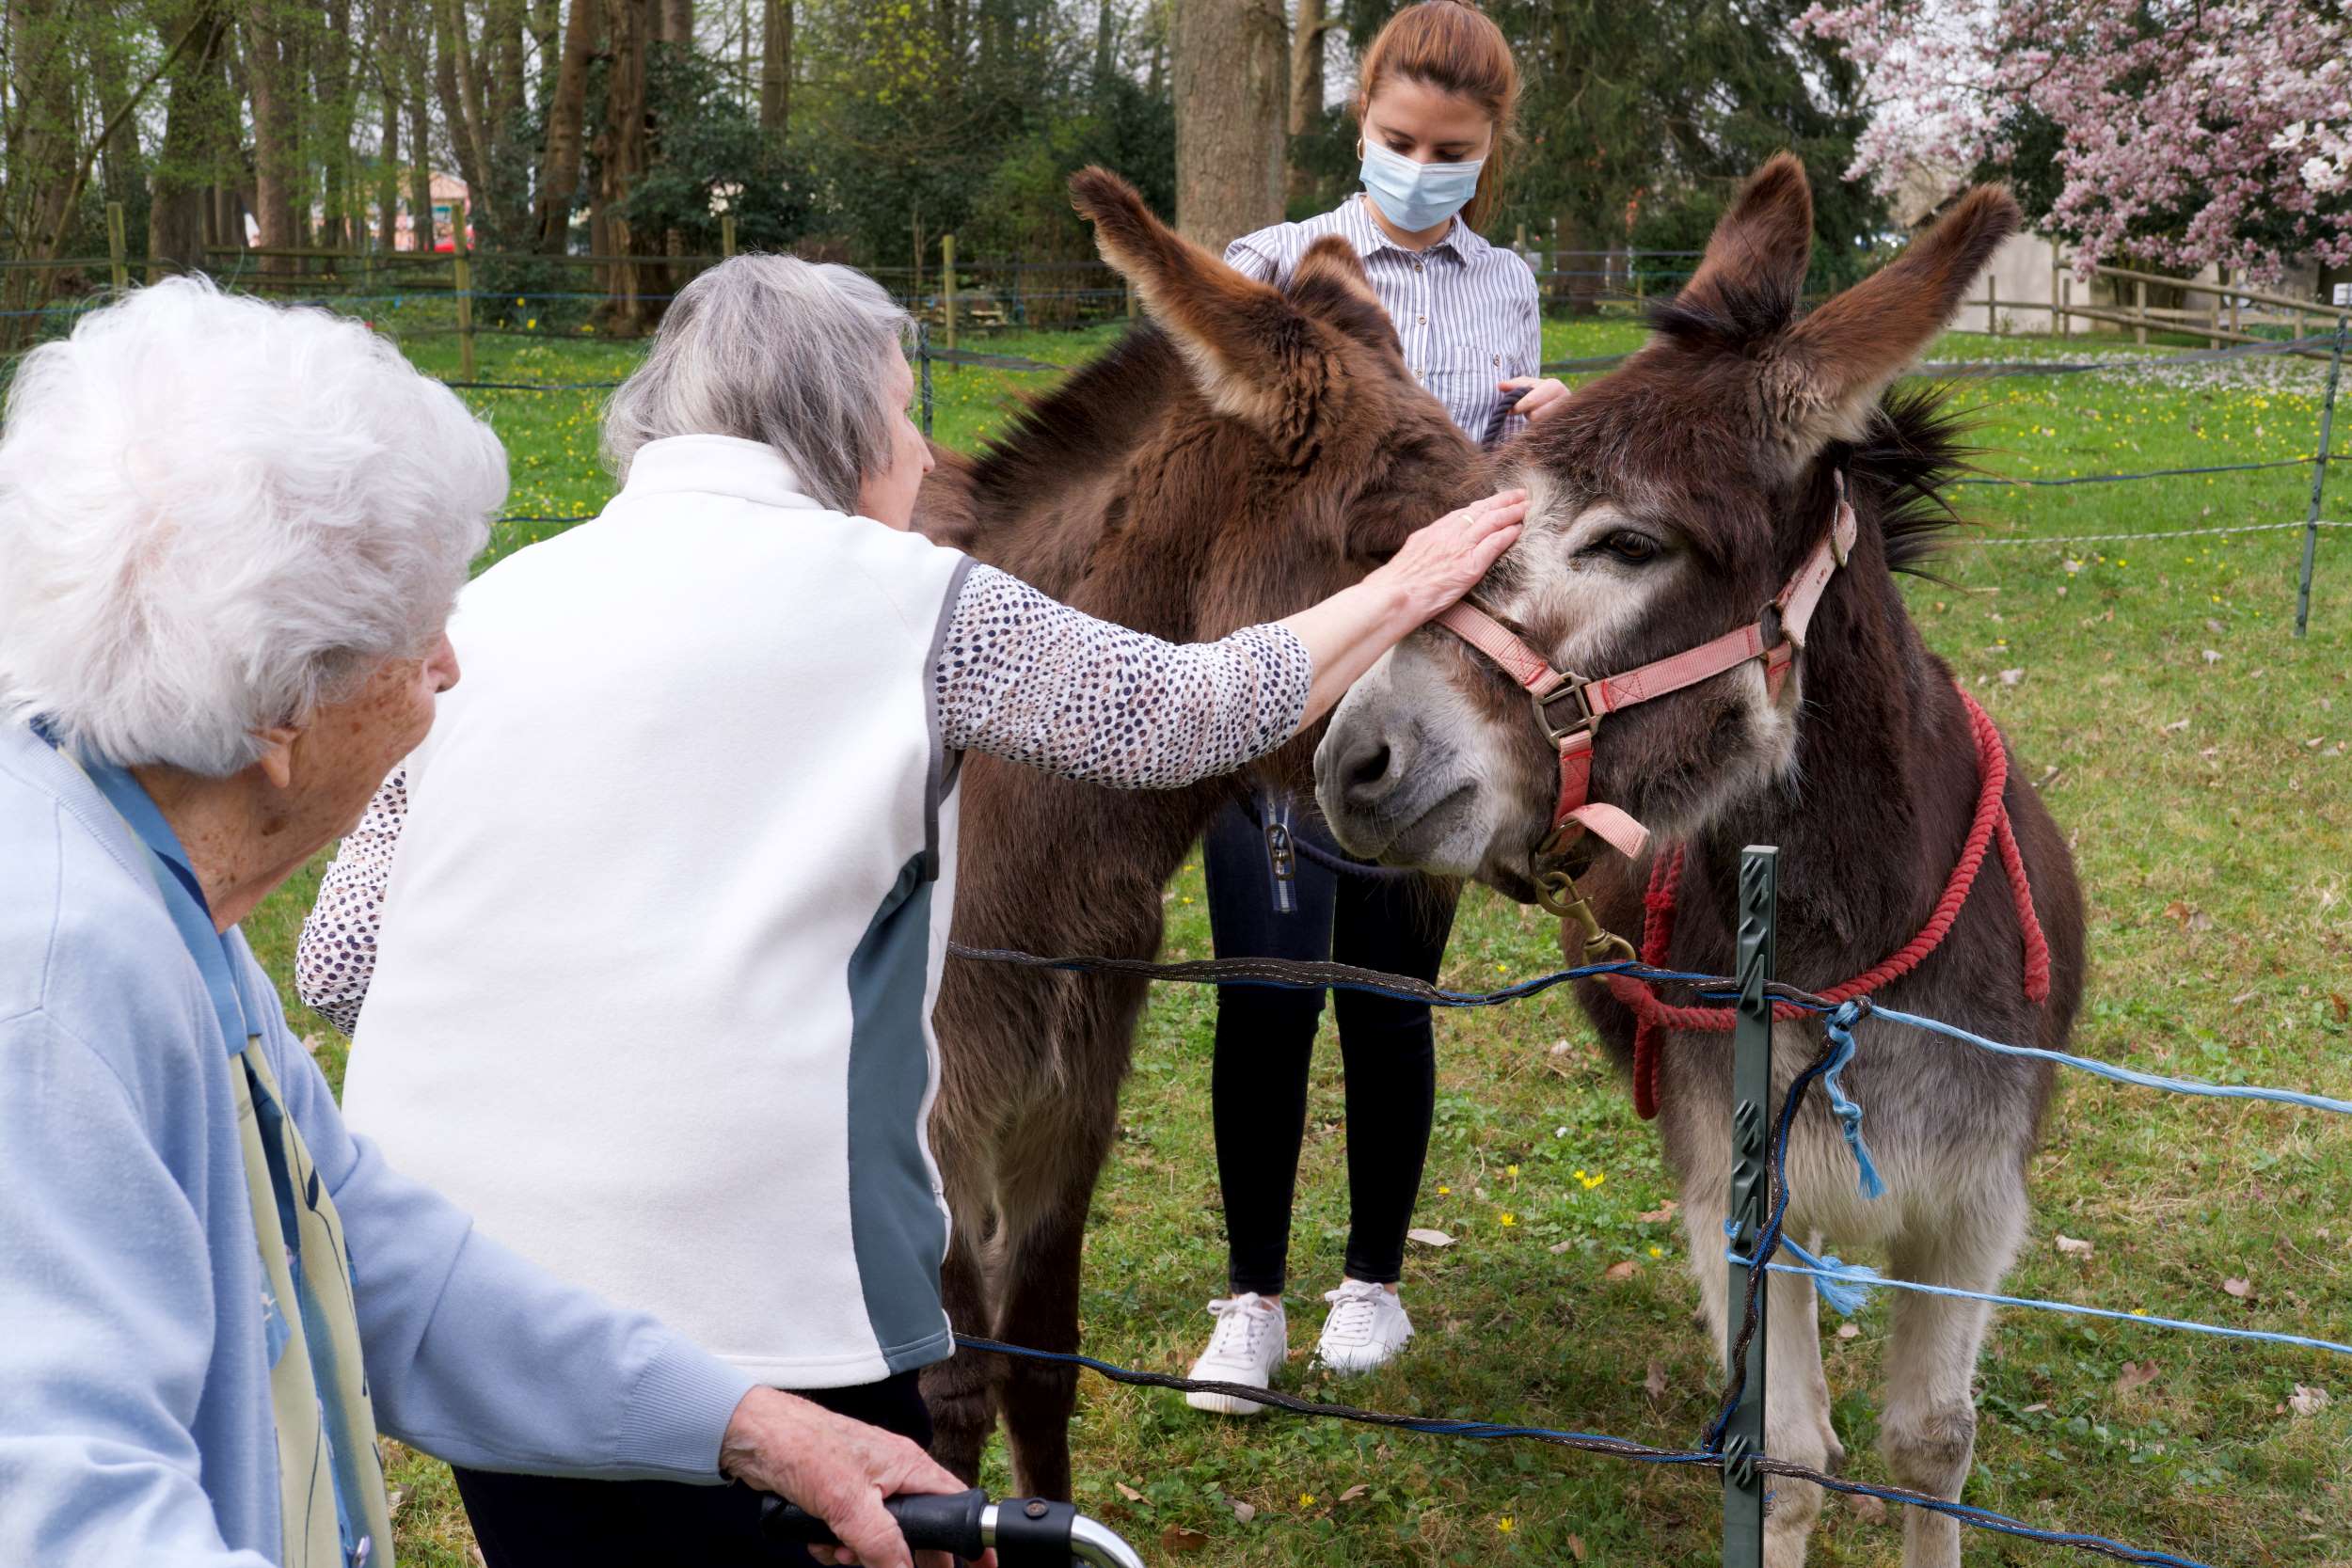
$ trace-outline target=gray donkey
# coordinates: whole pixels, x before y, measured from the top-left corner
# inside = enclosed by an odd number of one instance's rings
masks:
[[[1972,191],[1891,265],[1805,316],[1797,308],[1812,248],[1811,200],[1801,164],[1784,155],[1750,180],[1680,296],[1656,310],[1650,343],[1501,454],[1502,479],[1528,486],[1534,501],[1525,534],[1472,597],[1553,671],[1635,671],[1750,625],[1774,657],[1750,657],[1656,697],[1625,675],[1591,685],[1597,706],[1626,705],[1583,727],[1556,702],[1542,724],[1495,660],[1438,626],[1418,632],[1359,683],[1337,712],[1316,756],[1319,802],[1343,845],[1358,854],[1481,879],[1525,901],[1559,868],[1539,851],[1565,807],[1560,738],[1589,769],[1589,798],[1628,812],[1680,847],[1685,865],[1666,962],[1678,969],[1728,974],[1738,851],[1751,842],[1781,847],[1778,973],[1791,984],[1823,990],[1881,963],[1927,924],[1979,811],[1981,744],[2001,754],[1909,620],[1891,573],[1917,563],[1948,516],[1936,491],[1957,461],[1952,420],[1933,394],[1890,391],[2019,219],[2005,192]],[[1982,1291],[1996,1289],[2027,1228],[2026,1166],[2051,1089],[2052,1069],[1867,1018],[1845,1080],[1888,1191],[1862,1197],[1854,1161],[1818,1093],[1807,1100],[1790,1138],[1788,1235],[1886,1250],[1895,1276]],[[2079,893],[2063,835],[2012,767],[2001,796],[2047,949],[2042,979],[2028,982],[2029,927],[1994,852],[1933,952],[1879,992],[1886,1002],[1997,1038],[2055,1048],[2067,1039],[2081,994],[2084,933]],[[1990,1313],[1979,1303],[1905,1293],[1896,1297],[1881,1449],[1901,1485],[1956,1499],[1970,1467],[1975,1431],[1972,1377]],[[1720,1350],[1726,1320],[1729,1039],[1671,1023],[1643,1042],[1707,1319]],[[1775,1275],[1770,1284],[1766,1452],[1818,1468],[1839,1465],[1809,1280]],[[1645,864],[1600,853],[1586,889],[1609,931],[1641,941]],[[1767,1527],[1767,1562],[1798,1568],[1822,1499],[1819,1486],[1781,1480]],[[1905,1568],[1958,1564],[1958,1524],[1917,1508],[1905,1519]],[[1638,1019],[1608,988],[1587,984],[1580,998],[1613,1053],[1634,1056]],[[1819,1052],[1820,1023],[1800,1019],[1775,1032],[1775,1094]],[[1818,561],[1826,568],[1808,626],[1767,608]],[[1832,542],[1834,519],[1852,524],[1851,549]]]

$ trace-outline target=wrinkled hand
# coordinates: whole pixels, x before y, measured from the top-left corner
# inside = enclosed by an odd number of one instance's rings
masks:
[[[780,1495],[825,1521],[842,1544],[831,1560],[877,1568],[955,1568],[949,1555],[927,1552],[914,1557],[882,1500],[901,1493],[953,1494],[967,1488],[908,1439],[833,1413],[798,1397],[762,1386],[745,1395],[731,1418],[721,1446],[720,1469],[756,1489]],[[980,1560],[985,1568],[995,1568],[993,1550]],[[817,1547],[810,1550],[822,1562],[828,1548]]]
[[[1498,389],[1523,393],[1512,411],[1516,414],[1533,420],[1564,404],[1570,395],[1570,389],[1557,378],[1512,377],[1498,383]]]
[[[1455,603],[1482,578],[1496,560],[1518,539],[1528,506],[1526,491],[1516,489],[1497,493],[1442,516],[1410,535],[1394,557],[1366,579],[1403,591],[1416,625],[1425,621]]]

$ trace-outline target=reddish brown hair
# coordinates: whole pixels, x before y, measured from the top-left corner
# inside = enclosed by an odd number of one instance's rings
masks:
[[[1355,109],[1360,126],[1371,100],[1387,81],[1398,76],[1472,102],[1487,115],[1494,128],[1493,143],[1472,198],[1461,214],[1468,228],[1481,229],[1492,212],[1506,167],[1507,150],[1514,140],[1520,77],[1508,43],[1498,25],[1482,11],[1461,0],[1421,0],[1396,12],[1381,29],[1362,56]]]

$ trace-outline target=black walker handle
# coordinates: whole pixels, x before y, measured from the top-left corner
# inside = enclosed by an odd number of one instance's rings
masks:
[[[912,1550],[948,1552],[964,1559],[977,1559],[986,1548],[981,1518],[990,1502],[985,1493],[977,1488],[963,1493],[940,1495],[904,1495],[884,1499],[884,1505]],[[825,1520],[772,1495],[762,1502],[762,1530],[769,1538],[804,1545],[839,1544],[838,1539]]]
[[[969,1560],[994,1547],[1002,1568],[1067,1568],[1073,1560],[1120,1568],[1138,1568],[1139,1560],[1123,1541],[1096,1522],[1080,1515],[1073,1504],[1032,1497],[992,1502],[982,1490],[946,1495],[901,1495],[883,1501],[912,1550],[946,1552]],[[838,1538],[825,1521],[772,1495],[762,1501],[761,1529],[769,1539],[804,1545],[838,1544]]]

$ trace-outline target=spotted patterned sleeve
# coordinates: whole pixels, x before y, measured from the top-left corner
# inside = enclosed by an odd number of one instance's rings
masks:
[[[348,1036],[353,1033],[372,977],[381,911],[394,850],[407,810],[405,771],[396,769],[380,787],[356,829],[344,838],[322,881],[317,899],[300,932],[295,958],[295,988],[303,1002]]]
[[[1122,788],[1172,788],[1232,769],[1272,750],[1296,732],[1305,712],[1313,673],[1311,657],[1295,634],[1277,625],[1250,626],[1213,643],[1175,644],[1089,616],[997,570],[978,565],[968,574],[949,620],[932,676],[945,745],[989,753],[1057,774]]]

